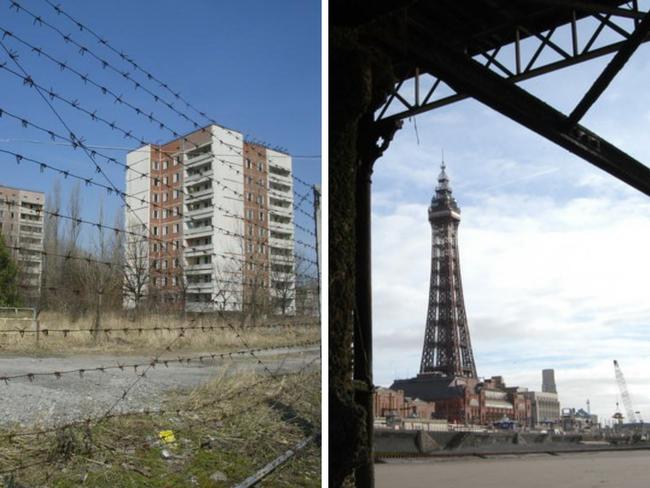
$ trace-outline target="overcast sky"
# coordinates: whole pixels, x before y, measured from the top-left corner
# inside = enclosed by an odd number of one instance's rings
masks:
[[[407,121],[382,159],[375,165],[373,203],[374,383],[388,387],[394,378],[412,377],[418,372],[427,310],[432,236],[426,214],[439,173],[441,147],[444,152],[454,194],[462,212],[459,234],[461,269],[469,327],[479,376],[503,375],[507,384],[541,390],[541,369],[554,368],[562,407],[586,408],[586,400],[590,398],[592,412],[610,418],[619,396],[612,361],[618,359],[627,381],[634,406],[650,421],[650,198],[477,102],[463,101],[417,117],[418,141],[413,121]],[[646,164],[650,163],[650,46],[642,46],[581,123]],[[610,58],[598,59],[520,85],[567,114]]]

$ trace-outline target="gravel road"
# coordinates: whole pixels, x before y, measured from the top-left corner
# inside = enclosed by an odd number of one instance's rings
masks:
[[[123,370],[113,369],[103,372],[86,372],[82,376],[78,374],[62,375],[59,379],[53,376],[13,379],[6,383],[0,383],[0,426],[20,425],[25,426],[50,426],[104,413],[137,378],[133,368]],[[150,369],[114,411],[119,412],[134,411],[146,408],[158,408],[166,393],[172,390],[189,390],[224,372],[229,375],[252,371],[263,372],[262,366],[252,357],[244,356],[231,359],[219,359],[198,363],[185,364],[171,363],[166,368],[162,363]],[[0,356],[0,377],[32,373],[114,366],[121,364],[148,363],[152,356],[79,355],[67,357],[46,357]],[[271,371],[289,372],[296,371],[314,359],[319,353],[318,348],[268,350],[256,353]],[[199,356],[200,352],[182,354],[186,356]],[[316,368],[319,362],[313,362],[311,367]],[[171,355],[165,355],[172,360],[176,358]]]

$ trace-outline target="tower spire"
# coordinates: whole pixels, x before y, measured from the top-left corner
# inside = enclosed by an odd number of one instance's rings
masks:
[[[420,374],[440,373],[448,376],[477,377],[465,311],[460,270],[457,235],[460,218],[460,210],[452,194],[443,157],[437,186],[429,208],[428,215],[432,230],[432,252],[429,303],[421,364]]]

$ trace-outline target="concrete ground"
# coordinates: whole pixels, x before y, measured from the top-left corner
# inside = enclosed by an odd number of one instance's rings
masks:
[[[32,426],[51,426],[84,418],[102,415],[138,377],[132,367],[123,370],[113,369],[102,372],[86,372],[82,375],[76,374],[62,375],[59,379],[53,376],[13,379],[6,383],[0,381],[0,427],[13,425]],[[114,411],[119,412],[159,408],[167,392],[174,390],[189,390],[221,375],[234,375],[253,371],[266,374],[255,358],[247,355],[199,363],[183,364],[170,362],[166,368],[162,363],[149,370]],[[13,355],[0,357],[0,377],[31,373],[71,370],[150,362],[151,356],[140,355],[136,356],[82,355],[66,357],[28,357]],[[255,353],[272,372],[296,372],[319,355],[319,348],[269,350]],[[182,352],[180,356],[199,356],[201,352]],[[162,358],[177,359],[170,352]],[[317,360],[309,367],[318,368]],[[142,373],[146,367],[140,367],[137,373]]]
[[[564,454],[556,456],[545,454],[539,454],[520,456],[497,456],[485,459],[475,458],[465,458],[422,460],[389,460],[386,464],[375,464],[376,488],[421,488],[425,486],[438,486],[448,488],[466,488],[470,487],[485,488],[557,488],[650,488],[650,450],[638,451]]]

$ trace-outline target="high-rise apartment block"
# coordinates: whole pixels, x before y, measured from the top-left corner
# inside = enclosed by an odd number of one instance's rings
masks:
[[[0,186],[0,230],[16,261],[19,269],[20,284],[22,293],[28,303],[37,300],[40,295],[43,264],[43,213],[45,202],[45,193]]]
[[[290,315],[295,309],[295,284],[292,161],[289,155],[244,140],[241,133],[215,125],[211,125],[162,145],[148,145],[127,154],[126,219],[128,234],[125,255],[130,266],[125,301],[127,306],[133,306],[140,296],[155,297],[161,302],[175,303],[189,311],[232,311],[263,310]]]

